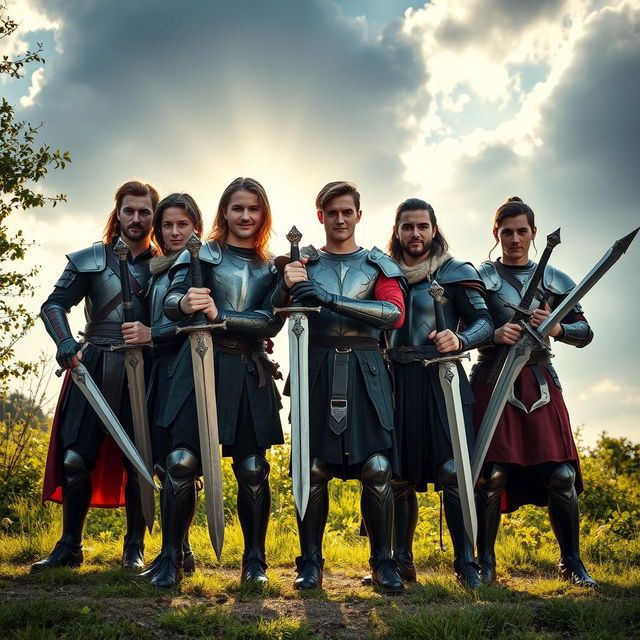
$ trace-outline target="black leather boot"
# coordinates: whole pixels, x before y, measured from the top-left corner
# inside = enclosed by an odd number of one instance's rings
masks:
[[[478,521],[478,534],[477,539],[478,563],[480,567],[481,584],[488,585],[496,581],[496,568],[495,543],[501,517],[501,505],[502,493],[507,481],[506,471],[501,465],[494,463],[485,466],[480,476],[476,497],[476,506]]]
[[[415,488],[410,482],[398,480],[391,480],[394,502],[394,557],[398,574],[406,582],[416,582],[416,569],[413,559],[412,545],[418,518],[418,503]]]
[[[57,542],[53,550],[46,558],[31,565],[30,572],[35,573],[49,568],[60,567],[78,567],[83,563],[82,534],[91,499],[92,491],[90,474],[81,456],[73,450],[67,450],[64,454],[63,462],[64,468],[63,501],[63,530],[61,539]]]
[[[308,504],[304,520],[300,520],[296,509],[296,515],[300,539],[301,555],[296,558],[296,566],[297,576],[294,582],[294,589],[306,590],[322,588],[324,560],[322,556],[322,541],[328,514],[328,490],[327,485],[331,475],[324,464],[315,458],[312,462],[310,477],[310,492]]]
[[[258,455],[250,455],[232,466],[238,482],[238,493],[237,498],[238,516],[243,534],[245,547],[242,561],[241,582],[250,582],[258,584],[265,584],[269,581],[265,573],[267,566],[265,552],[265,542],[271,506],[271,497],[268,479],[270,467],[265,458]]]
[[[548,492],[548,504],[549,518],[560,548],[561,556],[559,564],[559,574],[561,578],[578,585],[592,588],[597,586],[597,582],[588,574],[580,557],[579,542],[579,506],[577,494],[575,488],[575,470],[569,463],[561,463],[553,468],[545,484]]]
[[[404,589],[404,584],[396,570],[396,563],[392,556],[392,543],[394,522],[393,497],[391,486],[391,466],[386,457],[380,454],[375,454],[365,461],[361,475],[362,486],[361,503],[361,511],[369,539],[371,552],[370,556],[371,578],[373,583],[378,586],[387,594],[394,594],[401,593]]]
[[[151,585],[160,588],[169,588],[178,584],[183,578],[184,547],[186,535],[194,515],[197,495],[195,485],[196,475],[199,467],[196,455],[185,449],[176,449],[170,453],[167,459],[167,474],[163,489],[162,524],[162,547],[155,573],[151,579]]]
[[[474,547],[465,530],[454,462],[451,458],[443,464],[438,473],[438,480],[443,492],[443,499],[445,515],[452,542],[454,553],[454,570],[458,579],[463,586],[473,589],[477,588],[481,585],[479,567],[475,562]]]
[[[122,561],[122,568],[140,572],[144,566],[144,539],[146,524],[142,510],[138,472],[127,462],[127,481],[125,487],[125,506],[127,529],[124,539]]]

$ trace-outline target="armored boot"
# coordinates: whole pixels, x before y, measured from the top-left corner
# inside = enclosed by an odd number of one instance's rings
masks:
[[[32,574],[48,568],[61,567],[79,567],[83,561],[82,540],[82,533],[91,500],[92,491],[90,473],[86,468],[84,461],[80,455],[71,449],[65,451],[63,461],[64,474],[63,495],[63,529],[62,536],[50,554],[42,560],[33,564],[30,569]]]
[[[496,579],[496,568],[495,543],[501,517],[501,503],[502,493],[507,481],[507,475],[505,469],[497,463],[493,463],[484,467],[480,477],[476,494],[476,506],[478,521],[478,534],[477,541],[478,561],[482,583],[486,585],[492,584]]]
[[[313,458],[310,474],[310,495],[304,519],[301,521],[296,509],[296,515],[300,539],[301,555],[296,558],[296,564],[297,576],[294,582],[294,589],[307,590],[322,587],[324,560],[322,556],[322,541],[328,514],[328,482],[331,477],[329,471],[324,463],[315,458]]]
[[[138,472],[127,461],[126,465],[127,471],[127,481],[125,487],[125,506],[127,529],[124,539],[122,562],[123,568],[135,571],[141,571],[144,566],[144,539],[146,524],[142,510]]]
[[[391,480],[394,502],[394,557],[398,574],[406,582],[416,582],[416,569],[413,559],[412,545],[418,518],[418,505],[415,488],[410,482],[398,480]]]
[[[444,463],[438,472],[438,480],[443,492],[443,499],[445,515],[454,551],[454,570],[458,579],[463,586],[475,589],[481,585],[479,567],[475,561],[473,542],[469,538],[465,529],[454,461],[450,459]]]
[[[183,577],[184,547],[186,535],[194,515],[196,502],[196,492],[195,481],[199,465],[196,456],[186,449],[176,449],[170,453],[167,459],[167,472],[162,494],[162,547],[155,573],[151,579],[151,584],[156,587],[167,588],[177,585]]]
[[[392,594],[401,593],[404,589],[404,584],[396,570],[396,564],[392,556],[392,544],[394,521],[394,500],[391,485],[391,466],[386,457],[380,454],[375,454],[366,460],[362,468],[361,477],[362,484],[361,505],[362,516],[370,543],[370,556],[371,578],[373,583],[381,588],[385,593]]]
[[[267,567],[265,552],[265,542],[271,506],[271,497],[268,479],[270,468],[264,457],[257,455],[250,455],[232,466],[238,482],[238,492],[237,499],[238,515],[243,534],[245,547],[242,561],[241,582],[250,582],[265,585],[268,581],[265,571]]]
[[[561,556],[559,564],[559,573],[561,578],[578,585],[592,588],[597,586],[597,582],[588,574],[580,557],[579,542],[579,507],[577,494],[575,488],[575,470],[569,463],[561,463],[553,468],[545,484],[548,492],[548,506],[549,518],[560,548]]]

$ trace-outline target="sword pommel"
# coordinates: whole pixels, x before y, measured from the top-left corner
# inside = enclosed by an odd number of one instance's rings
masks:
[[[432,285],[429,287],[428,292],[435,301],[441,302],[444,292],[444,288],[440,285],[434,279]]]
[[[547,246],[550,250],[554,248],[561,243],[560,228],[559,228],[547,236]]]
[[[129,252],[129,248],[127,244],[120,238],[119,238],[114,246],[113,250],[115,254],[121,262],[126,260]]]
[[[286,236],[287,240],[289,241],[292,246],[298,246],[302,238],[302,235],[295,225],[294,225]]]
[[[620,239],[615,242],[613,246],[613,250],[616,254],[620,255],[626,252],[631,243],[635,238],[640,228],[640,226],[633,231],[627,235]]]
[[[202,242],[195,232],[192,232],[185,244],[185,247],[189,253],[192,259],[199,256],[199,253],[202,246]]]

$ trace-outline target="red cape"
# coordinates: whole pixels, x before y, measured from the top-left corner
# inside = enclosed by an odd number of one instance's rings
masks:
[[[98,459],[95,467],[91,474],[92,490],[90,507],[113,508],[125,506],[124,488],[126,481],[126,473],[122,460],[122,453],[111,436],[106,435],[101,444]],[[42,497],[42,502],[49,500],[58,503],[62,503],[63,465],[63,453],[59,437],[61,414],[61,409],[68,387],[72,382],[68,371],[64,379],[53,420],[45,470]]]

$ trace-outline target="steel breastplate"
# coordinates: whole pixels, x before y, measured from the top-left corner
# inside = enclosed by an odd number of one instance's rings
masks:
[[[121,293],[121,285],[119,275],[107,265],[102,271],[90,274],[89,286],[85,300],[85,318],[88,323],[92,322],[105,306],[115,297]],[[145,288],[149,278],[149,272],[148,261],[142,261],[134,264],[128,263],[128,268],[138,282]],[[142,297],[138,295],[132,295],[134,314],[135,318],[148,325],[149,323],[147,306]],[[124,322],[123,307],[121,302],[99,321],[103,322]]]
[[[222,250],[222,258],[218,264],[202,262],[205,287],[211,288],[211,294],[218,309],[225,309],[239,312],[263,308],[265,298],[271,291],[277,276],[273,263],[260,263],[250,257],[241,255],[229,250]]]
[[[376,280],[380,272],[378,268],[367,260],[368,251],[362,248],[352,254],[333,254],[320,250],[318,260],[307,264],[308,277],[328,292],[349,298],[368,300],[374,299],[374,292]],[[349,318],[323,307],[320,313],[308,314],[310,335],[354,336],[378,338],[380,331],[354,319]]]
[[[428,290],[432,282],[426,279],[417,283],[410,285],[406,303],[405,319],[402,327],[394,331],[388,333],[389,347],[433,345],[432,341],[427,338],[429,334],[436,329],[436,325],[434,301]],[[442,299],[444,314],[447,328],[455,332],[459,322],[459,314],[452,302],[446,296],[446,287],[445,294]]]

